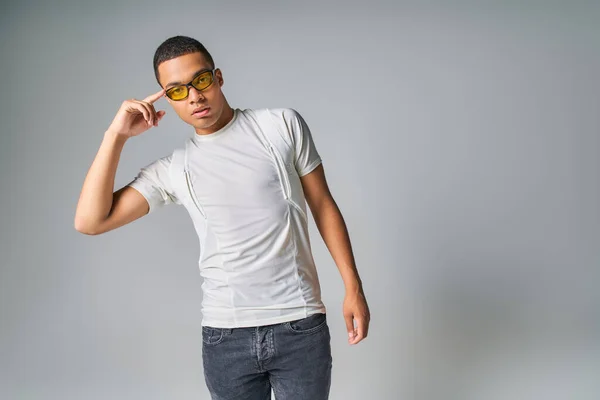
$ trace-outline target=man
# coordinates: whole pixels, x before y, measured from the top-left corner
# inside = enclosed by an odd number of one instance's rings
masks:
[[[325,307],[321,300],[319,282],[309,243],[305,203],[309,206],[317,226],[340,272],[346,288],[343,309],[350,344],[356,344],[367,336],[370,316],[359,276],[355,266],[346,226],[326,183],[323,166],[307,125],[294,109],[244,110],[230,107],[221,89],[224,83],[223,75],[204,46],[192,37],[176,36],[166,40],[157,48],[154,58],[154,71],[161,90],[142,100],[131,99],[124,102],[107,130],[97,155],[85,179],[76,212],[75,227],[79,232],[92,235],[109,231],[133,221],[167,204],[183,204],[189,212],[200,238],[200,271],[204,279],[202,310],[203,367],[208,388],[214,399],[270,399],[271,387],[278,399],[327,399],[330,388],[332,363],[329,332]],[[142,169],[133,181],[113,193],[115,173],[122,148],[128,139],[158,125],[166,111],[156,111],[154,104],[164,96],[179,117],[196,131],[185,145],[185,161],[178,170],[172,154],[157,160]],[[300,205],[290,196],[290,183],[277,168],[275,153],[263,136],[267,129],[278,129],[293,149],[290,169],[301,182]],[[266,112],[273,126],[264,126]],[[184,178],[185,190],[175,184]]]

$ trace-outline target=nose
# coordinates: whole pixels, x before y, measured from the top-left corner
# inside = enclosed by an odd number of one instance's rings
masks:
[[[189,86],[188,87],[188,99],[193,102],[198,100],[200,99],[204,100],[205,99],[201,91],[197,90],[196,88],[191,85]]]

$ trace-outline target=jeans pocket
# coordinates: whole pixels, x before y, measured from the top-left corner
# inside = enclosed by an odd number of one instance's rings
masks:
[[[224,330],[221,328],[216,328],[204,326],[202,328],[202,340],[204,344],[209,345],[216,345],[220,343],[224,337]]]
[[[316,332],[324,328],[327,322],[325,313],[316,313],[302,319],[287,322],[284,324],[289,331],[293,333],[304,334],[308,334]]]

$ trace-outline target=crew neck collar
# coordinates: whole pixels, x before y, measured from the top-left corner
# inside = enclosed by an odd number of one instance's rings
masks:
[[[239,110],[237,108],[233,108],[233,116],[231,120],[224,126],[220,129],[212,133],[200,135],[195,132],[193,134],[193,140],[197,141],[201,141],[203,142],[208,140],[212,140],[226,132],[232,125],[236,121],[238,114]]]

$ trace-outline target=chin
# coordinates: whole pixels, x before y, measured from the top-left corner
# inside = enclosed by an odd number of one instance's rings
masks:
[[[218,121],[218,117],[217,116],[213,116],[210,118],[202,119],[201,124],[202,122],[201,127],[206,128],[208,128],[212,126]]]
[[[214,117],[209,119],[196,120],[191,123],[191,125],[198,129],[205,129],[209,128],[215,124],[217,121],[219,119]]]

